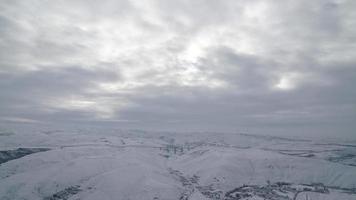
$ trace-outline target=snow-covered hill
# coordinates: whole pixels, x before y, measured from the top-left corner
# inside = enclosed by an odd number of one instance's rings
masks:
[[[170,199],[174,200],[215,199],[308,199],[312,200],[327,199],[356,199],[356,143],[348,142],[312,140],[225,133],[185,133],[126,131],[114,129],[92,128],[81,129],[75,128],[60,129],[51,127],[0,127],[0,200],[33,199],[53,200],[58,199],[111,200]]]

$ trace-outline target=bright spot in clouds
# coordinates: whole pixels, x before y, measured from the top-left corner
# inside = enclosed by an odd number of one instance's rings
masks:
[[[283,78],[280,78],[279,82],[274,86],[277,88],[283,90],[289,90],[294,88],[296,86],[294,86],[292,81],[291,79],[286,77],[281,77]]]
[[[303,77],[301,74],[295,73],[286,73],[281,75],[277,83],[277,84],[274,85],[275,88],[282,90],[289,90],[296,89],[301,82]]]

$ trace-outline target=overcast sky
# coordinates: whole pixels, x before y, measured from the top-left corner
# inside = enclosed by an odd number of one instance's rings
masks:
[[[308,133],[313,134],[356,135],[356,1],[352,0],[174,0],[126,0],[61,0],[57,1],[43,0],[0,0],[0,121],[30,123],[96,123],[142,129],[236,131],[265,132],[282,132],[286,134]]]

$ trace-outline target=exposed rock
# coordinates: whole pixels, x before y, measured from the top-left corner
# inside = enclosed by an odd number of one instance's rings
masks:
[[[66,189],[60,191],[56,193],[51,196],[47,197],[46,197],[42,200],[66,200],[72,196],[80,192],[81,191],[80,186],[70,186],[72,187],[64,188]]]
[[[0,151],[0,164],[7,162],[11,160],[17,159],[33,153],[41,152],[51,150],[48,148],[17,148],[19,149],[12,150],[8,150]]]

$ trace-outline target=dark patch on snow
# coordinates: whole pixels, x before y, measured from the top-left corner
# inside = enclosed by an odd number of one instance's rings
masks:
[[[0,136],[9,136],[14,135],[14,133],[10,131],[0,131]]]
[[[65,131],[62,130],[50,130],[46,131],[42,131],[43,134],[50,135],[58,133],[61,133]]]
[[[268,200],[295,200],[300,193],[307,192],[311,192],[327,194],[329,193],[329,188],[321,183],[303,184],[293,184],[285,182],[278,182],[273,184],[269,183],[266,185],[244,185],[240,187],[234,189],[225,193],[224,200],[238,200],[249,199],[255,197],[257,197]]]
[[[64,189],[48,197],[46,197],[42,200],[66,200],[70,198],[72,196],[80,192],[81,191],[80,186],[76,185],[77,186],[72,186]]]
[[[11,160],[17,159],[25,156],[31,154],[46,151],[51,150],[48,148],[17,148],[19,149],[11,150],[6,150],[0,151],[0,164],[7,162]]]
[[[250,137],[251,137],[259,139],[261,139],[269,141],[277,140],[281,141],[298,142],[311,142],[311,140],[296,138],[290,138],[274,136],[266,135],[246,134],[248,133],[240,133],[238,134],[243,136]]]
[[[329,186],[330,189],[333,189],[338,190],[344,193],[351,194],[356,194],[356,188],[348,188],[333,186]]]
[[[356,145],[354,144],[346,144],[332,143],[315,143],[315,145],[330,146],[335,146],[348,147],[352,147],[356,148]]]
[[[281,154],[293,156],[303,157],[312,158],[310,157],[315,157],[315,154],[311,153],[302,153],[304,152],[300,153],[288,153],[280,151],[279,153]]]
[[[168,169],[170,173],[170,174],[182,184],[183,188],[182,192],[180,196],[179,200],[189,200],[191,196],[192,196],[194,192],[198,192],[202,194],[204,196],[209,199],[216,200],[220,200],[222,196],[223,192],[220,190],[215,189],[213,185],[203,186],[199,184],[199,176],[195,175],[191,177],[184,176],[182,172],[170,168]]]
[[[332,162],[339,162],[351,159],[355,157],[356,157],[356,155],[352,154],[341,154],[341,155],[329,157],[328,160]]]
[[[331,162],[338,163],[344,165],[352,166],[356,167],[356,162],[355,157],[356,159],[356,154],[353,152],[349,153],[345,153],[343,149],[339,149],[323,150],[319,151],[313,150],[296,150],[280,149],[276,149],[262,148],[262,150],[271,151],[279,153],[284,155],[300,157],[308,158],[312,158],[319,157],[319,159],[322,159]],[[332,153],[332,155],[328,156],[327,157],[323,156],[323,153]]]

